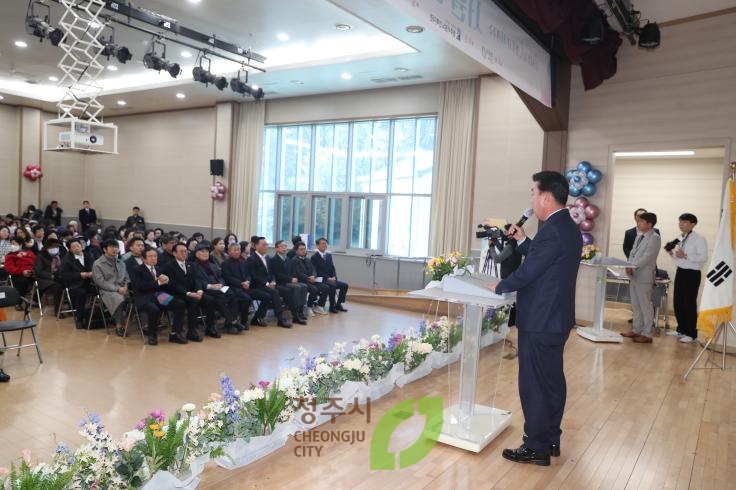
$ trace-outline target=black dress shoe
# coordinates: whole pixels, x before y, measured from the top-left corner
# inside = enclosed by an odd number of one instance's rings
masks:
[[[172,343],[183,344],[187,344],[188,340],[180,333],[171,333],[169,337],[169,342]]]
[[[552,443],[551,445],[550,443],[550,452],[551,456],[555,457],[559,457],[561,453],[560,443],[554,444],[556,443]],[[524,434],[522,437],[523,443],[526,444],[527,440],[527,436]]]
[[[223,331],[226,333],[234,335],[240,334],[241,330],[236,326],[238,324],[229,324],[224,327]]]
[[[543,454],[535,451],[523,445],[516,449],[504,449],[502,455],[504,458],[513,462],[528,464],[533,464],[541,466],[550,466],[550,453]]]
[[[0,370],[0,382],[7,382],[11,379],[10,376],[1,369]]]
[[[293,318],[293,322],[299,324],[303,325],[307,325],[307,320],[298,316],[294,316]]]
[[[342,304],[340,303],[338,303],[335,307],[335,309],[341,312],[347,312],[348,310],[344,308]]]
[[[250,324],[255,326],[266,327],[267,325],[267,323],[261,318],[257,318],[255,317],[251,320]]]
[[[120,337],[124,337],[125,335],[125,329],[122,327],[116,327],[115,329],[116,335]]]
[[[339,310],[335,307],[330,307],[329,310],[330,313],[339,313]]]
[[[187,340],[195,342],[202,342],[203,340],[202,336],[201,336],[196,332],[191,332],[191,331],[186,335]]]
[[[240,331],[247,331],[250,329],[248,323],[247,319],[245,322],[238,323],[237,326]]]
[[[205,332],[206,335],[213,338],[221,338],[221,334],[213,327],[211,328],[207,328]]]
[[[158,345],[158,340],[157,336],[149,336],[147,340],[148,345],[154,346]]]

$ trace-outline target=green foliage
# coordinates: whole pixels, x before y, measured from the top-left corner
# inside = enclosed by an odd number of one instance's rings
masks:
[[[143,453],[139,447],[135,447],[130,451],[121,451],[119,460],[115,463],[114,467],[117,472],[125,482],[128,488],[137,488],[142,486],[143,482],[140,474],[145,458]]]
[[[8,482],[10,490],[61,490],[67,487],[72,480],[73,475],[72,471],[60,472],[54,472],[48,465],[42,464],[32,468],[24,459],[18,468],[12,463],[10,473],[6,481],[0,480],[3,489]]]
[[[177,410],[168,420],[168,426],[165,431],[161,423],[154,417],[148,417],[144,430],[145,444],[141,442],[138,446],[147,458],[151,474],[159,470],[176,470],[180,468],[182,461],[177,457],[184,444],[184,439],[188,425],[188,419],[181,420],[181,413]]]
[[[276,424],[279,420],[287,402],[287,396],[285,392],[279,389],[278,383],[274,382],[268,387],[264,389],[264,397],[249,402],[255,410],[257,419],[260,421],[262,428],[262,434],[266,435],[273,432]]]

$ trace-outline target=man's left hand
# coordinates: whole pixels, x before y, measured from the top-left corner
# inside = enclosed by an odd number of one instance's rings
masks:
[[[495,293],[496,287],[498,283],[486,283],[485,286],[487,289]]]

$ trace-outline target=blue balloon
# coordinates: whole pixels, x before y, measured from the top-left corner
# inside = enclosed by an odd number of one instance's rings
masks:
[[[566,180],[568,180],[569,181],[573,176],[576,169],[568,169],[565,175]]]
[[[569,188],[569,196],[575,197],[579,197],[581,193],[581,192],[578,188],[572,185],[570,185]]]
[[[592,169],[587,172],[587,177],[589,182],[595,184],[596,184],[601,181],[601,180],[603,176],[601,172],[602,171],[600,171],[596,169]]]
[[[577,165],[577,169],[583,172],[587,172],[592,169],[592,165],[588,162],[586,161],[582,161]]]
[[[594,195],[597,189],[596,190],[596,185],[593,183],[588,183],[588,184],[584,186],[581,190],[582,194],[585,196],[590,196]]]

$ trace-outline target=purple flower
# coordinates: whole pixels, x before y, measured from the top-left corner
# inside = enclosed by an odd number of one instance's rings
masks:
[[[404,340],[404,335],[400,333],[396,333],[392,334],[388,340],[387,346],[389,351],[394,351],[399,344]]]
[[[262,380],[258,382],[258,387],[264,390],[269,388],[270,384],[271,384],[270,381]]]
[[[165,413],[161,410],[155,410],[150,413],[149,417],[153,418],[157,421],[155,422],[161,423],[165,421]]]
[[[421,336],[422,336],[426,335],[427,327],[427,323],[425,320],[421,320],[419,323],[419,332]]]
[[[138,430],[142,430],[146,427],[146,423],[145,419],[141,419],[135,426],[134,428]]]
[[[227,411],[229,419],[234,422],[240,420],[238,401],[239,403],[239,396],[234,392],[236,391],[231,380],[228,376],[224,375],[220,379],[221,388],[224,401],[227,407]]]
[[[315,370],[316,368],[316,360],[316,357],[306,358],[304,368],[304,373],[307,374]]]

